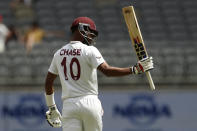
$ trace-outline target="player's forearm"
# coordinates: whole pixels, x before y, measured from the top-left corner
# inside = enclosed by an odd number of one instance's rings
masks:
[[[109,66],[105,61],[104,64],[103,62],[100,66],[99,64],[98,70],[99,70],[104,74],[109,77],[113,77],[124,76],[131,74],[132,71],[131,70],[128,66],[128,68],[121,68]]]
[[[47,75],[45,82],[45,91],[47,95],[49,95],[53,94],[54,91],[53,84],[56,77],[57,76],[49,72]]]
[[[45,82],[45,91],[47,95],[49,95],[53,94],[54,90],[52,84],[47,83],[47,85]]]
[[[129,68],[125,68],[111,67],[112,66],[108,67],[109,68],[105,71],[105,75],[109,77],[113,77],[124,76],[132,74],[131,73],[131,69]]]

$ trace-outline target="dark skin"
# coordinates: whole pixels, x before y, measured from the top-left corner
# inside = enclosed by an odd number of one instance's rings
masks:
[[[105,63],[100,64],[97,69],[102,72],[102,73],[108,77],[117,77],[129,75],[131,74],[131,71],[129,67],[125,68],[123,68],[113,67],[107,64],[107,62],[103,62]],[[57,75],[53,74],[49,72],[48,72],[45,82],[45,91],[47,95],[51,95],[54,91],[53,85],[55,78],[56,80]],[[71,41],[79,41],[83,42],[84,40],[83,36],[80,34],[78,30],[77,30],[72,34]],[[89,42],[92,42],[90,41],[92,40],[88,39]]]

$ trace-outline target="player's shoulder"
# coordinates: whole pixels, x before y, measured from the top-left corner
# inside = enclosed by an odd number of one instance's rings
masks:
[[[97,48],[93,46],[89,46],[84,44],[84,46],[82,48],[82,52],[87,55],[91,55],[95,53],[96,51],[97,53]]]
[[[57,50],[54,54],[54,56],[58,55],[62,48],[61,48]]]
[[[98,50],[97,47],[93,46],[89,46],[90,49],[94,51],[94,50]]]
[[[68,43],[64,45],[60,48],[54,53],[54,56],[58,56],[60,53],[62,49],[66,48],[66,45],[67,47],[69,43]]]
[[[96,48],[98,47],[92,46],[88,46],[89,49],[88,49],[91,53],[95,54],[96,53],[100,51]]]

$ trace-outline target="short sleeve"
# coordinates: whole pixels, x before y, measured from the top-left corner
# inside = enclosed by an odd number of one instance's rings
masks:
[[[50,73],[58,75],[58,73],[57,66],[55,60],[56,62],[55,56],[55,54],[52,60],[51,64],[48,70]]]
[[[90,58],[91,64],[94,68],[96,68],[101,64],[104,62],[105,62],[105,61],[101,54],[97,48],[92,46]]]

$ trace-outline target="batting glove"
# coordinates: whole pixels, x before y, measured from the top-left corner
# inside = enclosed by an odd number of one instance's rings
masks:
[[[53,127],[57,128],[61,127],[61,115],[56,106],[54,98],[54,93],[53,93],[50,95],[45,94],[46,102],[46,103],[49,108],[49,109],[46,113],[46,118],[48,123]]]
[[[59,128],[61,127],[61,115],[56,106],[57,105],[52,105],[54,106],[49,107],[49,109],[46,113],[46,117],[47,121],[52,127]]]
[[[149,57],[145,58],[139,61],[138,62],[137,64],[131,67],[131,69],[132,73],[136,74],[140,74],[144,72],[148,71],[154,68],[153,65],[153,58],[152,57]]]

